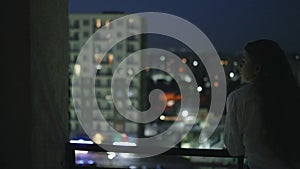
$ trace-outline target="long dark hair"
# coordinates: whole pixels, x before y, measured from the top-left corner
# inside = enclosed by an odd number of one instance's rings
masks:
[[[264,140],[267,146],[269,146],[274,153],[291,167],[293,162],[297,161],[300,145],[300,141],[297,135],[300,133],[298,129],[300,122],[297,118],[300,113],[300,90],[296,78],[294,77],[285,53],[277,43],[271,40],[263,39],[248,43],[245,47],[245,51],[249,54],[250,59],[256,64],[261,66],[260,70],[253,82],[262,100],[262,118],[264,127],[266,132]]]

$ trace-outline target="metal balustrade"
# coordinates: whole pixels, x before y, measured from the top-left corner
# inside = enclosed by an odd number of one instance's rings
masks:
[[[236,158],[237,160],[236,168],[239,169],[243,169],[244,167],[244,157],[242,156],[234,157],[230,155],[226,149],[206,149],[184,148],[171,148],[171,149],[161,154],[161,155],[176,156],[184,156],[205,157],[209,157],[230,158]],[[81,166],[77,166],[75,162],[75,150],[87,151],[96,152],[107,152],[106,150],[95,144],[86,144],[68,143],[67,148],[68,146],[68,153],[70,168],[73,169],[81,169],[90,168],[105,169],[105,167],[99,167]],[[110,149],[117,153],[132,153],[134,148],[138,148],[137,147],[127,146],[116,146],[112,145],[111,144]]]

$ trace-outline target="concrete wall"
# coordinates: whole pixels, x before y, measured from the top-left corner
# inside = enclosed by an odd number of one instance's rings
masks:
[[[66,144],[68,140],[68,41],[67,25],[68,23],[67,14],[67,1],[63,0],[35,0],[27,1],[26,0],[19,2],[11,1],[7,1],[3,3],[1,11],[1,39],[2,43],[1,56],[1,94],[2,98],[1,107],[1,130],[0,169],[19,169],[23,168],[42,169],[66,169]]]
[[[31,0],[31,17],[30,15],[31,23],[30,27],[31,29],[31,78],[32,102],[32,136],[31,140],[32,146],[32,169],[65,169],[67,164],[66,159],[65,145],[68,140],[68,57],[68,21],[67,0]]]
[[[25,168],[24,166],[29,166],[27,168],[31,168],[31,145],[30,141],[31,137],[31,107],[30,70],[30,48],[29,25],[29,3],[25,1],[16,5],[16,2],[8,1],[1,4],[1,32],[1,64],[0,68],[1,80],[1,102],[0,119],[1,133],[0,140],[1,144],[0,153],[0,169],[14,169]]]

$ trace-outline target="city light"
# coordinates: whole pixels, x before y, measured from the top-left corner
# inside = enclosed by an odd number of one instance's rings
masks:
[[[179,67],[178,70],[179,73],[182,73],[184,71],[183,67]]]
[[[114,55],[113,54],[109,54],[108,59],[108,63],[111,64],[112,64],[114,59]]]
[[[224,66],[224,65],[227,66],[228,65],[228,61],[226,60],[220,60],[220,64]]]
[[[194,67],[198,66],[198,61],[194,60],[196,61],[193,61],[193,65]]]
[[[75,151],[76,156],[78,154],[88,154],[88,151],[76,150]]]
[[[103,57],[101,54],[95,54],[94,58],[95,56],[95,61],[96,63],[100,63]]]
[[[211,86],[210,82],[206,82],[205,85],[206,88],[209,88]]]
[[[198,92],[200,92],[204,89],[200,86],[198,86],[197,89]]]
[[[134,19],[133,18],[129,18],[128,22],[132,24],[134,21]]]
[[[137,169],[137,167],[133,165],[129,166],[129,169]]]
[[[120,146],[136,146],[136,143],[128,142],[113,142],[113,145]]]
[[[82,67],[78,64],[75,64],[74,69],[75,74],[76,76],[80,76],[81,68]]]
[[[102,68],[103,67],[99,64],[97,64],[96,68],[97,70],[101,70]]]
[[[131,68],[130,67],[127,71],[128,75],[132,76],[134,74],[134,70]]]
[[[92,160],[88,160],[88,164],[93,164],[96,163]]]
[[[91,141],[80,139],[76,140],[72,140],[68,141],[71,143],[82,144],[93,144],[93,142]]]
[[[234,61],[233,64],[233,66],[238,66],[238,62],[236,61]]]
[[[161,115],[160,118],[160,120],[165,120],[166,117],[163,115]]]
[[[189,83],[192,82],[192,78],[188,75],[185,75],[184,80]]]
[[[96,133],[93,138],[93,141],[97,144],[101,144],[103,140],[103,136],[99,133]]]
[[[101,19],[96,19],[96,27],[99,28],[101,27]]]
[[[175,103],[175,101],[173,100],[168,100],[167,102],[167,106],[170,107],[172,107]]]
[[[105,21],[105,25],[108,29],[110,26],[110,21],[108,20]]]
[[[219,81],[218,83],[217,81],[213,83],[213,86],[217,88],[218,86],[219,88]]]
[[[80,165],[84,164],[84,161],[83,160],[79,160],[78,159],[77,164],[82,164]]]
[[[116,155],[116,153],[114,152],[107,152],[108,156],[108,159],[112,160]]]
[[[232,78],[236,75],[232,72],[230,72],[229,75],[230,78]]]
[[[105,99],[108,100],[112,100],[112,95],[105,95]]]
[[[128,91],[128,95],[129,97],[133,97],[134,95],[135,94],[131,91]]]
[[[187,110],[183,110],[182,113],[182,115],[183,117],[187,117],[189,113]]]

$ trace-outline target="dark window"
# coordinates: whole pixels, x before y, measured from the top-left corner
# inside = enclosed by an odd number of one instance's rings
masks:
[[[85,26],[89,26],[90,22],[90,21],[86,19],[84,20],[83,21],[83,25]]]
[[[134,52],[135,50],[135,46],[132,44],[128,44],[127,49],[128,52]]]
[[[73,35],[72,40],[79,40],[79,33],[77,32],[76,31]]]
[[[80,25],[79,20],[74,20],[73,23],[73,28],[80,28]]]
[[[83,35],[84,38],[88,38],[89,36],[89,32],[84,32]]]

